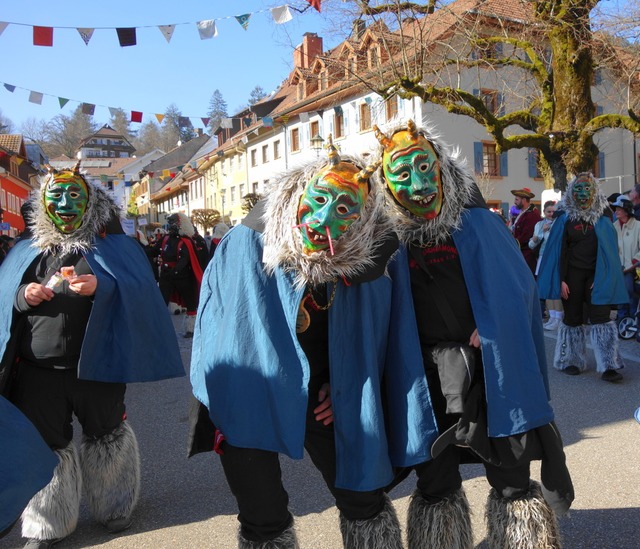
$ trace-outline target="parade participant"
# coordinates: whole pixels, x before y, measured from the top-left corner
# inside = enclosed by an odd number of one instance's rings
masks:
[[[402,349],[405,337],[418,339],[414,324],[405,316],[400,299],[396,308],[391,297],[401,292],[384,273],[388,258],[398,246],[383,212],[384,198],[376,185],[370,185],[371,171],[350,158],[341,159],[331,144],[329,162],[317,161],[291,171],[278,181],[265,200],[257,204],[243,222],[222,239],[204,277],[193,349],[191,377],[195,397],[206,407],[205,415],[217,428],[215,440],[230,488],[239,505],[239,548],[297,548],[292,515],[288,508],[288,496],[282,484],[278,453],[301,460],[305,448],[334,496],[340,515],[340,526],[345,548],[401,549],[400,526],[391,503],[383,489],[393,478],[393,467],[418,463],[426,459],[428,449],[422,444],[425,431],[435,439],[435,421],[430,407],[418,349],[411,355]],[[211,450],[213,434],[205,436],[192,452]],[[394,364],[384,366],[388,356]]]
[[[90,513],[112,533],[128,528],[139,495],[140,473],[137,440],[125,416],[125,383],[157,380],[184,375],[173,327],[140,245],[123,233],[115,201],[99,186],[88,184],[76,167],[72,171],[50,171],[33,203],[29,238],[20,241],[0,268],[0,347],[1,363],[0,389],[31,421],[59,460],[52,481],[32,498],[22,516],[22,533],[30,549],[49,547],[76,529],[82,487],[87,495]],[[79,456],[72,439],[72,413],[76,416],[84,431]]]
[[[175,213],[166,218],[169,225],[168,234],[159,241],[155,248],[155,253],[160,255],[160,272],[159,287],[166,304],[171,301],[187,308],[184,320],[183,335],[187,339],[193,337],[194,326],[198,303],[198,297],[202,275],[202,267],[192,238],[195,233],[195,228],[187,216],[183,213]]]
[[[414,468],[419,478],[408,510],[408,541],[410,549],[468,549],[474,546],[468,505],[459,470],[461,461],[481,461],[491,488],[486,511],[489,546],[505,548],[525,547],[556,548],[560,545],[555,511],[564,513],[573,499],[573,490],[549,400],[542,326],[535,284],[512,235],[501,220],[487,208],[472,176],[457,156],[428,131],[418,129],[411,119],[387,136],[375,127],[381,150],[388,203],[402,246],[388,268],[394,281],[404,277],[410,281],[413,299],[408,311],[417,322],[424,366],[441,436],[430,446],[432,459]],[[530,461],[542,459],[542,487],[530,478]]]
[[[523,256],[532,273],[535,273],[537,260],[535,253],[529,246],[529,242],[533,235],[536,224],[540,221],[540,214],[538,210],[530,201],[536,196],[531,190],[526,188],[511,190],[511,192],[514,196],[514,205],[521,211],[513,221],[512,230],[513,234],[518,243]]]
[[[559,328],[554,358],[554,367],[567,375],[577,375],[586,369],[586,328],[584,324],[585,306],[597,368],[603,380],[613,382],[622,381],[622,375],[617,371],[624,366],[618,352],[618,333],[616,323],[610,319],[612,305],[628,302],[628,296],[625,287],[619,255],[616,232],[610,220],[604,213],[608,205],[607,199],[601,192],[592,174],[582,172],[570,182],[563,198],[557,205],[556,218],[551,230],[540,267],[538,281],[541,297],[547,299],[562,299],[564,310],[564,318]]]

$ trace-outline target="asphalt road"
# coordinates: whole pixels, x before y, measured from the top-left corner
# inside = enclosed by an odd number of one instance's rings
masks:
[[[236,547],[236,509],[217,458],[213,453],[186,459],[189,383],[186,378],[129,386],[127,394],[128,417],[139,438],[142,463],[142,492],[131,529],[113,537],[92,520],[83,504],[77,531],[57,545],[56,549],[99,547],[111,549],[206,548],[223,549]],[[601,381],[594,371],[593,355],[590,351],[590,372],[571,378],[551,369],[549,374],[556,420],[565,442],[565,449],[576,492],[576,499],[568,516],[561,518],[560,523],[565,549],[640,549],[640,425],[633,418],[633,412],[640,404],[640,343],[625,341],[621,343],[626,365],[622,384],[611,384]],[[342,548],[337,516],[331,497],[320,476],[308,460],[293,461],[283,457],[283,471],[296,523],[301,549]],[[464,486],[471,504],[476,548],[485,548],[484,504],[489,490],[481,466],[463,466]],[[403,525],[415,478],[411,476],[390,495]],[[23,544],[17,528],[0,542],[0,548],[20,548]],[[186,369],[189,361],[190,341],[179,337]],[[546,332],[546,345],[550,362],[555,344],[555,333]],[[174,317],[179,332],[181,317]],[[539,471],[534,467],[533,477],[539,478]]]

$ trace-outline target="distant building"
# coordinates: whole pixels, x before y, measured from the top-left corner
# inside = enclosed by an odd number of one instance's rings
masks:
[[[77,154],[77,159],[108,158],[129,158],[135,153],[135,149],[125,136],[119,133],[108,125],[106,123],[100,130],[82,141]]]

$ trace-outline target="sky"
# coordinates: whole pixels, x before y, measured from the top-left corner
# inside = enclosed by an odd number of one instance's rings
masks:
[[[267,93],[276,90],[292,69],[293,47],[301,43],[304,32],[316,32],[321,36],[324,23],[318,13],[310,7],[302,14],[294,10],[308,5],[304,0],[236,0],[232,2],[219,0],[110,0],[104,1],[0,0],[0,20],[9,24],[0,36],[0,47],[4,60],[0,75],[0,112],[14,123],[16,131],[28,119],[49,120],[59,114],[70,115],[81,102],[95,104],[94,122],[101,123],[109,122],[109,107],[143,112],[143,123],[163,113],[172,102],[197,127],[204,127],[199,118],[206,117],[214,90],[219,89],[227,103],[229,115],[247,103],[251,91],[259,84]],[[53,47],[33,45],[33,26],[53,27]],[[137,45],[121,48],[115,28],[136,27]],[[219,36],[206,40],[200,39],[196,22],[214,19]],[[293,20],[280,25],[275,24],[270,8],[289,3]],[[176,25],[170,44],[158,29],[159,25]],[[95,28],[93,35],[87,46],[76,28]],[[41,105],[29,102],[30,91],[44,93]],[[251,13],[246,31],[234,16]],[[12,94],[5,88],[5,83],[16,87]],[[61,109],[59,97],[70,99]],[[139,128],[141,124],[131,123],[132,130]]]

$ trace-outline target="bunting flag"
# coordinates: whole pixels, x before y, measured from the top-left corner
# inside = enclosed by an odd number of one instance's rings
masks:
[[[166,115],[162,114],[155,114],[155,116],[159,124],[161,124]]]
[[[112,107],[108,107],[109,112],[111,117],[116,117],[119,111],[119,109]]]
[[[203,122],[204,127],[207,127],[209,125],[211,118],[209,117],[205,118],[201,118],[202,124]]]
[[[117,33],[119,41],[121,47],[135,46],[137,44],[136,37],[136,30],[135,26],[130,28],[116,28]]]
[[[90,103],[82,103],[81,105],[82,113],[88,115],[94,115],[95,109],[95,105]]]
[[[319,12],[321,12],[321,0],[307,0],[309,4]]]
[[[283,24],[293,19],[288,5],[283,6],[275,7],[271,9],[271,13],[275,23],[278,24]]]
[[[343,115],[343,111],[342,106],[335,106],[334,108],[334,112],[336,116],[341,116]]]
[[[248,30],[249,18],[250,20],[251,14],[245,14],[241,15],[235,16],[236,19],[245,31]]]
[[[300,118],[300,122],[305,123],[309,121],[309,113],[303,112],[304,113],[300,113],[299,118]]]
[[[7,27],[9,23],[4,22],[0,22],[0,35],[2,35],[2,34]]]
[[[220,127],[226,129],[232,129],[233,127],[233,122],[231,118],[222,118],[220,122]]]
[[[43,93],[37,92],[35,91],[31,91],[29,97],[29,102],[36,104],[42,104],[43,97]]]
[[[104,174],[101,174],[100,177],[100,181],[103,183],[107,183],[108,181],[108,176]]]
[[[58,98],[59,104],[61,109],[68,103],[69,99],[60,97]]]
[[[86,45],[88,45],[91,39],[94,32],[94,28],[77,28],[77,30],[85,44]]]
[[[218,34],[215,22],[214,20],[204,20],[198,22],[197,26],[199,34],[201,40],[210,39],[217,36]]]
[[[24,161],[24,159],[19,157],[15,157],[15,160],[19,167]]]
[[[273,126],[273,118],[269,117],[264,117],[262,118],[263,126],[266,128],[272,128]]]
[[[289,115],[287,113],[286,115],[282,115],[281,118],[283,122],[285,125],[287,124],[289,119]]]
[[[16,87],[16,86],[9,84],[4,84],[4,86],[9,92],[13,93]]]
[[[244,126],[247,127],[251,125],[252,119],[251,117],[246,117],[242,119],[243,121]]]
[[[162,172],[162,177],[169,177],[170,175],[170,170],[168,169],[164,169]]]
[[[138,123],[142,122],[143,113],[139,111],[131,111],[131,116],[130,121]]]
[[[162,34],[165,38],[168,44],[170,42],[175,29],[175,25],[173,24],[171,25],[162,25],[158,26],[159,29]]]
[[[38,46],[45,46],[49,47],[53,46],[53,27],[47,27],[33,26],[33,45]]]
[[[191,123],[188,117],[180,116],[178,119],[178,124],[180,128],[189,127],[191,126]]]

